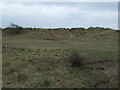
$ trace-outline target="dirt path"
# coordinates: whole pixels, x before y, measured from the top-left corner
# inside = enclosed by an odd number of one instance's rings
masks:
[[[108,63],[110,64],[107,64],[103,67],[106,69],[102,72],[105,73],[109,80],[107,82],[101,83],[97,85],[98,89],[99,87],[110,88],[114,88],[112,87],[116,88],[116,86],[117,82],[116,79],[118,75],[117,71],[118,73],[117,65],[112,63]]]
[[[89,64],[93,64],[95,67],[95,71],[98,72],[98,71],[103,73],[104,74],[108,77],[108,80],[105,82],[100,82],[96,83],[93,87],[100,88],[115,88],[119,85],[117,85],[118,83],[117,79],[118,75],[118,63],[116,63],[105,60],[106,61],[100,61],[91,63]]]
[[[68,29],[67,31],[69,35],[69,40],[71,40],[75,37],[74,36]]]

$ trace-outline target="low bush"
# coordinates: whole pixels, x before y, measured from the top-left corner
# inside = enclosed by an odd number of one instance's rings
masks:
[[[85,63],[84,62],[86,59],[80,55],[77,51],[72,51],[68,59],[70,63],[71,66],[81,66]]]

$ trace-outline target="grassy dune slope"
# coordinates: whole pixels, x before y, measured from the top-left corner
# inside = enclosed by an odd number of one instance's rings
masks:
[[[118,49],[118,35],[117,31],[111,30],[78,30],[80,29],[72,30],[66,30],[62,29],[60,30],[25,30],[24,33],[17,35],[11,35],[5,34],[3,31],[3,86],[6,87],[60,87],[81,87],[79,88],[86,87],[117,87],[117,71]],[[76,49],[77,50],[79,54],[87,59],[85,63],[90,63],[84,65],[80,67],[72,67],[67,60],[69,56],[71,51]]]

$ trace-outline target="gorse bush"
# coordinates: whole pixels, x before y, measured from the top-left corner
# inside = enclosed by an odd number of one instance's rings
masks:
[[[72,67],[73,66],[82,66],[84,64],[85,58],[80,55],[77,51],[72,51],[68,59]]]

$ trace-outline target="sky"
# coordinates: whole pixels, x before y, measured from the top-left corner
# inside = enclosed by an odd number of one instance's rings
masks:
[[[116,2],[38,2],[18,2],[14,3],[10,2],[9,3],[5,3],[4,7],[3,5],[2,20],[2,27],[5,27],[9,25],[9,23],[14,23],[24,27],[30,27],[47,28],[66,28],[81,27],[85,28],[94,27],[103,27],[117,29],[118,27],[118,3]]]

